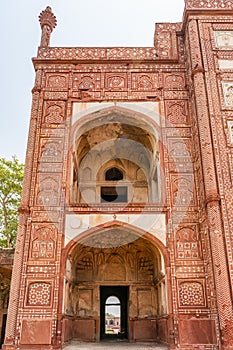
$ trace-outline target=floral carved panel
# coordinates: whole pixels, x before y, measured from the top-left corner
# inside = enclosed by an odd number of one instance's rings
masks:
[[[61,101],[54,102],[52,101],[47,101],[45,104],[44,118],[44,122],[47,124],[61,124],[64,122],[65,112],[65,103]]]
[[[169,124],[186,124],[188,121],[188,116],[187,112],[186,103],[185,101],[167,101],[166,104],[166,110],[167,126],[169,126]]]
[[[101,76],[101,74],[99,73],[94,74],[82,73],[75,73],[73,77],[73,89],[76,90],[100,90]]]
[[[56,89],[61,90],[59,89],[64,89],[68,88],[68,81],[67,76],[54,74],[53,76],[52,74],[47,77],[47,85],[49,88]]]
[[[49,138],[42,138],[41,140],[40,159],[41,162],[49,163],[52,162],[52,163],[57,162],[62,162],[63,156],[62,151],[63,153],[64,143],[62,138],[59,139],[55,138],[47,139]]]
[[[56,243],[55,245],[57,235],[56,228],[53,226],[42,226],[38,224],[34,224],[32,228],[31,250],[30,254],[32,259],[44,259],[48,260],[55,259],[56,245]]]
[[[185,78],[183,74],[164,74],[164,85],[165,89],[172,90],[177,90],[184,89],[185,87]]]
[[[122,73],[116,74],[109,74],[107,73],[105,77],[105,88],[111,90],[119,90],[126,89],[127,87],[127,75],[125,74],[120,74]]]
[[[40,175],[39,177],[39,181],[37,189],[36,204],[42,206],[55,206],[59,205],[60,195],[60,183],[59,179],[60,177],[50,174],[51,175]]]
[[[182,176],[172,176],[172,182],[173,200],[173,204],[177,206],[191,206],[195,204],[194,187],[194,182],[193,177],[192,175],[188,175],[186,176],[182,174]]]
[[[150,91],[158,88],[158,74],[138,73],[132,73],[132,90],[146,91]]]

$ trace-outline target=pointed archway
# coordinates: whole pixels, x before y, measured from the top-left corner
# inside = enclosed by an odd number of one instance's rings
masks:
[[[160,128],[153,120],[144,114],[134,110],[115,106],[108,108],[103,108],[90,114],[80,115],[78,121],[74,123],[71,141],[72,145],[70,153],[71,174],[70,179],[70,202],[74,204],[107,203],[105,202],[144,203],[159,203],[162,199],[163,193],[162,188],[163,184],[162,175],[160,168]],[[106,175],[108,171],[116,168],[122,175],[109,179]],[[74,122],[76,118],[74,114]]]
[[[107,338],[105,330],[105,304],[108,297],[112,295],[120,299],[123,316],[121,320],[123,324],[120,328],[119,333],[130,341],[158,341],[167,325],[168,310],[167,283],[167,276],[166,269],[168,262],[166,248],[156,238],[149,234],[123,225],[115,225],[88,231],[68,244],[64,252],[64,260],[66,264],[64,268],[64,281],[63,314],[65,328],[63,336],[64,340],[71,339],[94,341],[98,341],[102,338]]]

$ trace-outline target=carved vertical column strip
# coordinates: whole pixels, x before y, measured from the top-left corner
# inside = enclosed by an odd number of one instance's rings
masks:
[[[232,291],[233,293],[233,275],[230,266],[233,266],[233,253],[232,249],[233,245],[233,237],[231,237],[231,229],[233,221],[231,217],[232,207],[232,194],[231,171],[229,165],[229,160],[228,155],[229,149],[225,143],[225,132],[224,128],[225,120],[225,113],[223,113],[220,100],[217,98],[219,94],[219,89],[218,85],[219,79],[221,80],[220,76],[216,76],[216,58],[215,53],[212,48],[211,35],[213,35],[212,29],[210,23],[200,23],[199,26],[201,42],[203,49],[203,65],[209,70],[206,79],[207,91],[211,108],[210,112],[211,116],[210,123],[213,136],[213,142],[215,154],[219,185],[219,191],[221,198],[221,205],[223,216],[224,231],[226,246],[226,250],[229,268],[229,274],[231,278]],[[228,54],[232,55],[231,49]],[[233,17],[232,22],[231,27],[233,24]]]
[[[14,265],[12,273],[11,285],[10,298],[9,302],[7,322],[5,340],[5,344],[15,344],[16,327],[18,308],[20,293],[20,288],[22,273],[23,264],[24,248],[27,225],[27,221],[29,214],[29,205],[30,191],[31,177],[33,164],[34,144],[35,146],[37,119],[39,96],[39,92],[37,91],[33,93],[32,105],[31,118],[29,132],[27,151],[25,167],[23,186],[22,197],[19,212],[20,213],[19,218],[17,238],[14,260]]]
[[[210,230],[210,237],[212,249],[213,256],[213,260],[215,275],[216,292],[217,296],[217,302],[219,313],[221,336],[224,347],[224,349],[228,350],[233,349],[233,314],[231,292],[229,282],[224,242],[222,228],[222,220],[220,207],[218,201],[212,201],[208,204],[207,211]]]
[[[233,348],[232,336],[228,330],[233,323],[233,313],[231,296],[230,283],[228,273],[224,239],[219,199],[217,182],[215,170],[215,164],[212,145],[209,118],[208,102],[207,98],[201,52],[199,42],[199,36],[198,25],[195,20],[190,20],[188,27],[190,46],[193,78],[195,98],[198,125],[200,141],[201,152],[205,191],[207,207],[207,213],[209,225],[210,237],[213,259],[213,267],[214,271],[217,297],[217,301],[223,345],[226,345],[225,349],[229,349]]]
[[[14,265],[12,273],[10,293],[10,297],[8,309],[7,322],[5,338],[5,344],[15,344],[16,327],[17,315],[18,311],[19,295],[21,276],[22,271],[23,251],[26,229],[28,215],[27,214],[25,209],[25,211],[21,209],[21,212],[19,216],[18,229],[17,240],[14,258]]]

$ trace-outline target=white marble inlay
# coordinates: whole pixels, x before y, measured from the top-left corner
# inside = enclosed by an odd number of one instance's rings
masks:
[[[117,214],[115,219],[120,222],[128,224],[144,231],[150,233],[155,237],[159,239],[166,246],[166,221],[165,214],[161,213],[155,214],[148,214],[142,213],[140,214]],[[89,215],[85,214],[66,214],[65,237],[65,244],[67,245],[70,241],[86,231],[92,228],[97,227],[106,223],[113,221],[113,214],[93,214]]]
[[[226,106],[230,108],[233,108],[233,81],[224,81],[222,82],[224,97]]]
[[[224,60],[220,59],[218,60],[219,64],[219,68],[222,70],[233,70],[233,60]]]
[[[233,121],[228,121],[228,123],[229,137],[231,142],[233,145]]]
[[[215,31],[215,42],[217,47],[223,49],[232,49],[233,47],[233,31]]]
[[[72,124],[73,124],[83,117],[90,114],[99,112],[99,111],[113,107],[124,109],[124,108],[129,111],[136,112],[140,113],[152,119],[159,125],[160,123],[159,106],[159,102],[102,102],[83,102],[77,103],[73,103]]]

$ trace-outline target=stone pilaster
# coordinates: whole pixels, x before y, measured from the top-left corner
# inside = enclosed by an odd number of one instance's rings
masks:
[[[28,143],[26,159],[22,194],[21,205],[19,209],[19,217],[17,239],[14,260],[14,265],[12,273],[10,297],[8,310],[7,323],[5,337],[5,342],[2,349],[7,349],[9,345],[14,346],[16,342],[17,324],[17,318],[19,302],[21,281],[22,275],[23,265],[24,249],[28,218],[30,214],[29,204],[30,196],[31,179],[33,163],[34,146],[36,137],[37,119],[38,110],[39,92],[35,91],[33,94],[33,96],[30,127],[29,132]]]
[[[202,57],[199,43],[198,24],[196,20],[191,20],[188,25],[188,30],[190,51],[192,66],[192,71],[196,109],[198,124],[201,152],[205,190],[207,214],[208,218],[210,239],[212,251],[216,290],[221,333],[222,339],[223,349],[233,349],[232,327],[233,323],[233,314],[230,283],[228,271],[228,263],[225,248],[225,244],[221,213],[220,200],[218,192],[218,187],[215,169],[215,164],[213,148],[212,144],[209,117],[208,103],[206,91],[204,72],[202,64]]]

